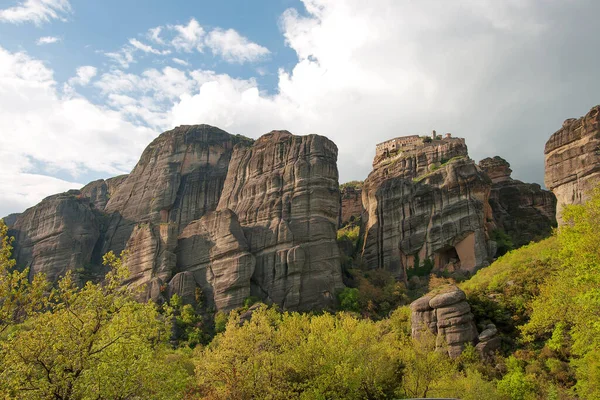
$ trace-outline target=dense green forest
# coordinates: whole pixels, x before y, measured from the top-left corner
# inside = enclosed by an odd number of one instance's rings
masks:
[[[103,259],[110,270],[104,283],[79,285],[70,273],[52,288],[41,275],[28,280],[28,271],[17,270],[11,257],[12,249],[6,226],[0,222],[0,392],[5,398],[34,399],[384,399],[420,397],[454,397],[464,399],[600,399],[600,244],[596,230],[600,225],[600,189],[586,205],[568,207],[563,214],[566,223],[551,238],[509,252],[459,285],[467,294],[478,324],[494,323],[501,333],[502,349],[491,359],[482,360],[473,348],[468,348],[455,360],[436,350],[433,338],[412,339],[410,335],[410,310],[407,305],[422,292],[396,281],[383,271],[352,270],[347,273],[352,285],[339,295],[341,310],[335,314],[282,312],[275,307],[255,304],[249,298],[246,307],[227,314],[217,313],[212,323],[176,297],[164,305],[136,302],[136,294],[122,285],[128,274],[120,258],[109,252]],[[427,284],[427,291],[454,282],[452,277],[432,275],[416,277]]]

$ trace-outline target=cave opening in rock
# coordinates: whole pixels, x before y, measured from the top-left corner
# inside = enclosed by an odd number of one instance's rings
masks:
[[[436,266],[437,270],[442,270],[446,269],[451,272],[456,269],[460,268],[461,261],[458,253],[454,245],[441,250],[438,254]]]

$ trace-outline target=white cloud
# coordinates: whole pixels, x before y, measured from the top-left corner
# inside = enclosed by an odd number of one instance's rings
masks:
[[[76,72],[76,76],[69,79],[68,81],[69,85],[74,86],[76,85],[85,86],[89,84],[92,78],[94,78],[97,74],[97,68],[92,66],[83,66],[77,68]]]
[[[255,43],[251,42],[246,38],[242,36],[236,31],[232,29],[224,30],[218,28],[211,31],[206,38],[206,45],[212,50],[213,54],[220,56],[226,61],[236,63],[253,62],[261,59],[270,53],[268,49]]]
[[[161,45],[165,45],[164,39],[160,38],[160,35],[163,28],[164,27],[160,26],[158,27],[152,28],[148,30],[147,37],[153,42]]]
[[[32,205],[42,197],[72,187],[75,183],[46,176],[61,171],[71,176],[73,181],[77,181],[77,177],[89,171],[107,174],[128,173],[137,160],[142,150],[156,134],[153,130],[131,124],[125,120],[122,114],[93,104],[80,96],[62,97],[57,90],[52,71],[41,62],[23,53],[12,53],[0,47],[0,133],[0,148],[2,152],[0,159],[0,202],[2,213],[13,212]]]
[[[167,27],[172,31],[176,32],[176,36],[171,40],[171,44],[176,50],[188,52],[192,52],[194,49],[200,52],[203,52],[203,39],[205,34],[204,30],[196,20],[192,18],[187,25],[168,25]]]
[[[46,37],[41,37],[36,41],[37,45],[41,45],[57,43],[57,42],[61,41],[61,39],[57,37],[49,36],[44,36]]]
[[[129,39],[129,42],[133,47],[146,53],[151,53],[157,55],[167,55],[171,53],[169,50],[163,50],[163,51],[156,49],[149,45],[145,44],[141,42],[136,39]]]
[[[32,22],[37,25],[56,19],[65,21],[65,16],[71,12],[71,6],[69,0],[25,0],[15,6],[4,9],[0,9],[0,22],[20,23],[27,22]]]
[[[179,58],[172,58],[172,61],[180,65],[184,66],[188,66],[190,65],[189,62],[186,61]]]
[[[107,52],[103,54],[115,62],[119,64],[121,67],[127,69],[135,61],[133,55],[134,48],[128,47],[127,46],[122,48],[116,52]]]

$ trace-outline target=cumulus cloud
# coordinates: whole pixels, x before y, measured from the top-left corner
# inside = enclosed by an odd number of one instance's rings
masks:
[[[202,53],[204,45],[203,41],[205,33],[204,29],[200,25],[197,20],[192,18],[187,25],[167,25],[168,29],[176,32],[176,36],[171,40],[171,45],[178,50],[188,52],[192,52],[194,49]]]
[[[97,68],[92,66],[83,66],[77,68],[76,72],[76,76],[69,79],[68,82],[71,86],[79,85],[81,86],[85,86],[89,84],[92,78],[94,78],[97,74]]]
[[[213,54],[220,56],[226,61],[236,63],[253,62],[258,60],[269,54],[269,50],[266,48],[250,41],[246,38],[242,36],[236,31],[232,29],[225,30],[219,29],[213,29],[208,35],[206,39],[207,46],[212,50]]]
[[[50,36],[46,36],[44,37],[40,37],[36,42],[37,45],[41,45],[57,43],[57,42],[61,41],[61,39],[57,37]]]
[[[62,96],[57,90],[52,71],[41,62],[23,53],[12,53],[0,47],[0,131],[4,133],[0,137],[0,214],[17,211],[34,204],[45,196],[74,187],[80,186],[77,182],[79,176],[89,171],[96,171],[110,175],[128,172],[137,160],[141,151],[156,134],[153,130],[128,123],[121,113],[95,105],[80,96]],[[71,181],[50,177],[61,171],[65,175],[72,176]]]
[[[4,9],[0,9],[0,22],[21,23],[28,22],[32,22],[37,25],[56,19],[62,20],[66,20],[66,16],[71,12],[71,6],[69,0],[25,0],[14,6]]]

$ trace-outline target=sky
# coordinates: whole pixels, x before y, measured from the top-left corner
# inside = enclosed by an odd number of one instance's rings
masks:
[[[0,0],[0,216],[22,211],[49,195],[82,186],[93,180],[130,172],[147,144],[160,133],[179,125],[207,123],[233,133],[255,138],[274,129],[285,129],[297,134],[319,134],[329,137],[339,148],[338,166],[341,182],[365,179],[370,171],[376,143],[398,136],[449,132],[465,139],[473,160],[499,155],[511,162],[514,178],[543,184],[545,142],[565,119],[583,115],[600,101],[600,24],[600,2],[596,0],[271,0],[172,1]]]

